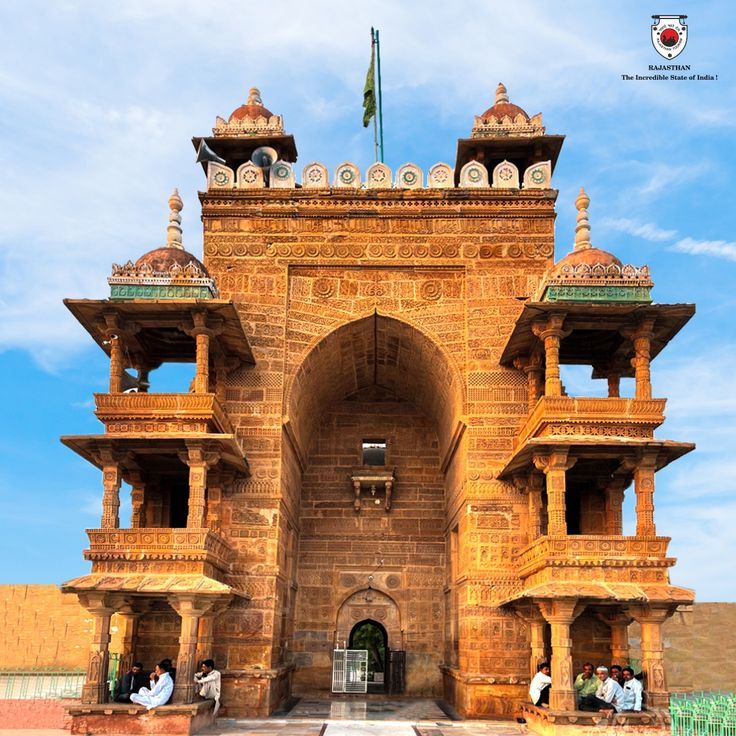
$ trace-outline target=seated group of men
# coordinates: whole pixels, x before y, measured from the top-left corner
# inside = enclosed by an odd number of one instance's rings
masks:
[[[595,677],[593,664],[588,662],[583,665],[583,672],[576,677],[574,684],[578,709],[583,711],[600,712],[608,716],[621,712],[639,712],[642,708],[642,683],[636,677],[632,668],[613,665],[610,670],[604,666],[595,667]],[[550,674],[550,666],[548,662],[544,662],[538,666],[538,671],[530,683],[529,694],[533,705],[549,707],[549,694],[552,682]]]
[[[130,671],[124,674],[121,678],[115,699],[118,702],[131,702],[150,709],[169,703],[173,692],[176,671],[172,666],[172,660],[165,659],[156,665],[153,672],[147,677],[143,672],[143,665],[139,662],[134,663]],[[194,681],[198,687],[198,693],[202,699],[214,700],[214,716],[218,711],[220,706],[221,684],[221,675],[215,668],[215,663],[211,658],[201,661],[200,670],[194,676]]]

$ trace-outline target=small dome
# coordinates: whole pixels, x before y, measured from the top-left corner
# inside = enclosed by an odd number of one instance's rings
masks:
[[[529,116],[523,109],[509,101],[507,90],[503,83],[499,83],[496,92],[496,99],[495,104],[483,113],[480,117],[482,119],[487,119],[491,118],[500,119],[507,116],[513,119],[520,113],[528,123],[530,120]]]
[[[175,264],[183,269],[192,262],[202,271],[203,277],[209,278],[209,274],[207,270],[200,260],[193,255],[179,247],[163,246],[152,250],[144,254],[134,264],[137,269],[145,265],[150,266],[153,272],[162,273],[168,273]]]
[[[228,122],[244,119],[255,120],[259,118],[264,118],[269,119],[273,117],[273,113],[264,107],[261,99],[260,92],[257,88],[250,88],[247,102],[233,111],[229,118]]]
[[[598,265],[608,266],[614,264],[620,267],[624,266],[621,260],[612,254],[606,251],[593,247],[589,247],[583,249],[575,250],[568,254],[557,263],[554,268],[555,272],[559,270],[565,265],[576,266],[580,264],[585,264],[591,266]]]

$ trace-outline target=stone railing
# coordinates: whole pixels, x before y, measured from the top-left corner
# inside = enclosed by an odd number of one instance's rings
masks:
[[[105,424],[106,432],[113,434],[146,433],[156,432],[165,433],[218,432],[233,433],[232,425],[216,395],[209,393],[103,393],[95,394],[96,409],[95,414]]]
[[[648,538],[601,535],[568,535],[566,536],[542,536],[525,547],[516,556],[515,561],[521,577],[525,578],[545,568],[575,568],[618,567],[630,568],[641,567],[670,567],[675,560],[666,556],[670,537],[656,537]]]
[[[516,448],[532,437],[569,436],[581,436],[629,438],[652,438],[655,428],[663,423],[666,399],[599,398],[542,396],[539,400],[523,425],[515,442]]]
[[[209,529],[163,528],[132,528],[128,529],[87,529],[90,546],[84,553],[85,558],[93,562],[93,572],[182,572],[212,574],[214,570],[228,574],[233,556],[233,548],[221,536]]]
[[[426,173],[414,163],[404,163],[394,173],[385,163],[375,162],[362,173],[356,164],[349,162],[342,163],[333,170],[331,177],[325,165],[315,162],[303,168],[300,187],[307,189],[339,189],[343,190],[372,189],[447,189],[455,187],[455,169],[448,164],[440,162],[430,167]],[[508,161],[500,161],[491,171],[480,161],[468,161],[458,173],[459,189],[497,189],[508,190],[551,189],[552,164],[550,160],[534,163],[521,172],[516,165]],[[207,168],[208,191],[241,189],[295,189],[298,185],[295,167],[287,161],[277,161],[270,168],[268,177],[264,176],[263,170],[251,161],[242,164],[235,170],[224,163],[209,161]]]

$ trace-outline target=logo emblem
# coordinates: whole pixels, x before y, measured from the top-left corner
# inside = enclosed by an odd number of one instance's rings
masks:
[[[686,15],[652,15],[654,23],[651,27],[651,37],[654,48],[660,55],[667,59],[674,59],[685,49],[688,35],[688,28],[685,23]]]

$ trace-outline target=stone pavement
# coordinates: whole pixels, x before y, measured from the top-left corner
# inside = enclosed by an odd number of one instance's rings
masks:
[[[216,725],[205,732],[209,736],[520,736],[523,727],[511,722],[487,721],[451,721],[433,700],[331,700],[306,698],[299,701],[289,713],[278,718],[260,719],[219,719]]]

